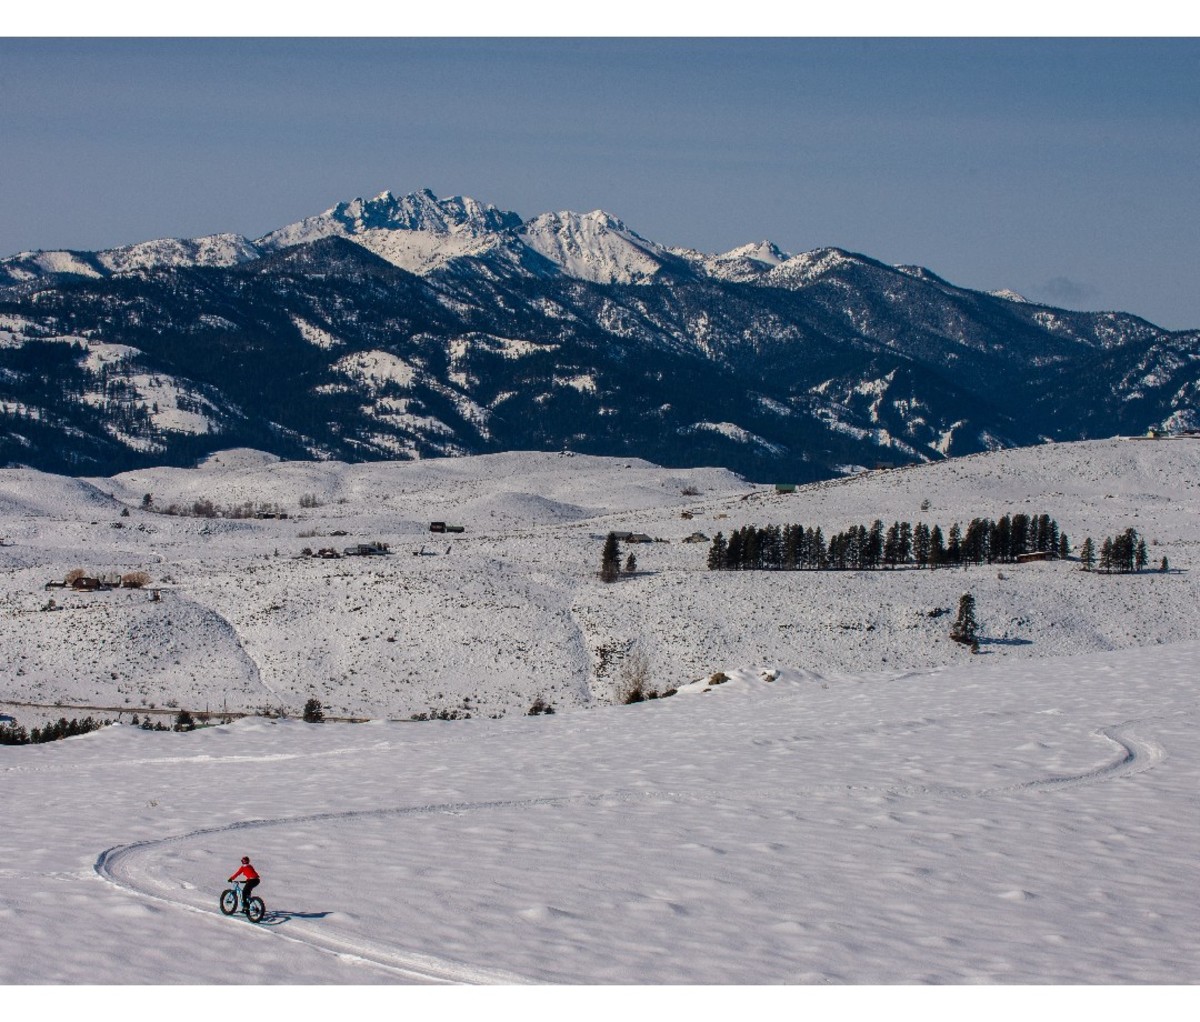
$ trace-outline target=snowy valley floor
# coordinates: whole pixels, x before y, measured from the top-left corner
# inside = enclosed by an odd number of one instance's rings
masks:
[[[491,721],[317,725],[256,719],[182,735],[117,727],[56,745],[0,750],[7,827],[0,845],[0,920],[7,935],[0,976],[4,983],[267,983],[978,984],[1192,984],[1200,981],[1200,891],[1194,881],[1200,834],[1196,667],[1199,643],[1038,662],[989,663],[872,679],[742,671],[721,686],[693,685],[673,699],[587,713]],[[261,868],[269,918],[259,927],[218,914],[216,896],[242,853]]]

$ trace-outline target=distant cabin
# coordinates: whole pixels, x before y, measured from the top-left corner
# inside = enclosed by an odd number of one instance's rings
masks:
[[[346,547],[343,552],[345,556],[374,556],[385,555],[390,552],[389,545],[381,542],[373,542],[369,543],[362,543]]]
[[[684,538],[681,542],[688,543],[710,542],[709,537],[703,533],[698,531]]]
[[[1052,559],[1054,555],[1049,551],[1037,551],[1019,554],[1016,559],[1017,563],[1026,563],[1038,561],[1048,561]]]
[[[793,483],[775,483],[775,490],[777,494],[787,494],[796,493],[797,485]]]

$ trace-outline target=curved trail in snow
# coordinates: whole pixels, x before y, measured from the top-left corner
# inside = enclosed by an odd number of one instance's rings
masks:
[[[255,932],[313,948],[341,958],[369,964],[409,981],[439,984],[524,984],[531,981],[515,974],[470,965],[401,948],[362,935],[321,933],[315,925],[297,921],[285,913],[273,913],[269,908],[264,923],[253,928]],[[335,812],[266,820],[252,820],[196,830],[170,838],[149,840],[107,849],[97,857],[93,870],[101,879],[127,892],[187,911],[223,919],[214,896],[200,905],[155,891],[174,890],[169,884],[151,882],[139,864],[151,851],[210,835],[247,829],[317,821],[439,812],[456,813],[464,809],[507,804],[501,802],[466,805],[424,806],[406,808]],[[292,932],[283,931],[281,923],[288,923]],[[231,918],[230,924],[240,925],[241,919]]]
[[[303,823],[438,814],[456,815],[491,809],[519,810],[540,806],[594,805],[598,807],[651,801],[683,803],[711,802],[722,799],[828,794],[919,796],[981,798],[1067,789],[1129,777],[1153,768],[1167,757],[1162,745],[1135,733],[1140,721],[1129,721],[1093,732],[1119,748],[1120,754],[1111,762],[1077,774],[1041,778],[993,788],[969,788],[950,785],[909,786],[816,785],[782,792],[744,791],[739,792],[619,791],[582,795],[435,804],[331,812],[244,821],[194,830],[177,836],[112,847],[100,853],[93,867],[96,875],[121,890],[188,911],[220,918],[215,897],[198,904],[159,892],[175,892],[175,886],[157,880],[140,865],[155,850],[215,834]],[[342,958],[369,964],[412,982],[463,984],[520,984],[535,982],[517,975],[435,957],[357,934],[322,932],[315,923],[269,911],[264,924],[256,929],[265,935],[301,944]]]

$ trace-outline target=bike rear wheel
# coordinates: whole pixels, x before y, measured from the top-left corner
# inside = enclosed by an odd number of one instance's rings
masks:
[[[246,914],[250,921],[256,923],[262,920],[265,913],[265,904],[261,898],[254,896],[248,900]]]
[[[227,889],[221,894],[220,901],[220,907],[223,914],[230,915],[234,913],[237,909],[238,900],[236,891],[232,889]]]

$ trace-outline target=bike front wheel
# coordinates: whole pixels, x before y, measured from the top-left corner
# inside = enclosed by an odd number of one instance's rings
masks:
[[[256,923],[262,920],[265,914],[265,904],[261,898],[254,896],[248,900],[246,913],[249,921]]]
[[[223,914],[230,915],[234,913],[237,909],[237,904],[238,900],[236,891],[232,889],[227,889],[222,894],[220,898],[220,907]]]

